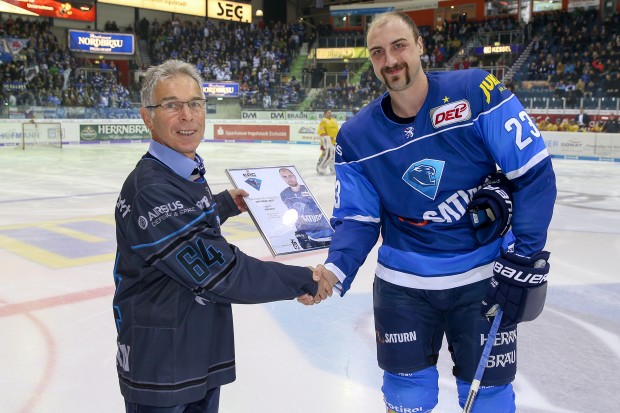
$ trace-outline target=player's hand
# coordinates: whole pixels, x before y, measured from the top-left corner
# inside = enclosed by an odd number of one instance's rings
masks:
[[[297,301],[302,304],[307,305],[313,305],[314,303],[314,297],[309,294],[304,294],[304,295],[297,297]],[[307,266],[310,270],[314,272],[315,268],[311,266]]]
[[[313,273],[313,279],[319,283],[319,287],[317,293],[314,297],[314,303],[317,304],[326,299],[332,296],[334,286],[338,283],[338,279],[333,272],[329,271],[324,265],[318,265],[315,269]]]
[[[249,196],[249,193],[242,189],[229,189],[228,191],[233,199],[234,202],[238,209],[242,212],[246,212],[248,209],[247,204],[246,204],[244,199],[242,198]]]
[[[504,313],[500,327],[504,329],[512,329],[520,322],[533,320],[539,316],[543,309],[546,297],[547,285],[547,278],[550,267],[548,261],[551,253],[544,251],[537,252],[530,257],[523,257],[510,252],[502,251],[501,256],[497,258],[493,268],[494,275],[491,279],[481,306],[481,314],[486,317],[495,316],[497,306],[501,307]]]

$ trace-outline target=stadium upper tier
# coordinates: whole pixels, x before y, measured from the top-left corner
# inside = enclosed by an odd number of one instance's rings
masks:
[[[54,34],[49,19],[9,18],[0,21],[0,40],[11,45],[1,56],[0,118],[41,107],[52,117],[135,117],[139,106],[139,82],[131,81],[147,66],[173,57],[194,63],[206,81],[239,83],[238,103],[241,109],[289,110],[324,109],[352,111],[384,93],[384,88],[363,59],[351,62],[331,61],[321,64],[307,54],[317,47],[337,47],[341,44],[364,47],[363,32],[343,33],[321,23],[315,31],[300,23],[246,24],[211,19],[202,21],[154,20],[137,26],[137,38],[145,46],[144,55],[121,66],[113,60],[94,60],[71,52]],[[617,13],[601,22],[596,10],[578,10],[570,13],[563,11],[537,14],[530,24],[524,25],[509,17],[491,18],[481,22],[459,21],[445,22],[440,28],[420,27],[425,46],[422,63],[425,70],[458,70],[477,66],[491,72],[513,90],[527,108],[533,110],[563,110],[583,107],[591,111],[620,111],[620,17]],[[481,54],[478,49],[492,42],[517,46],[498,53]]]

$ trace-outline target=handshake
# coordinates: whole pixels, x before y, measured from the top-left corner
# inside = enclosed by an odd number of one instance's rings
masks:
[[[327,269],[324,265],[320,264],[315,268],[309,267],[313,272],[313,280],[318,283],[318,287],[316,295],[314,296],[307,294],[297,297],[297,301],[305,305],[310,305],[317,304],[331,296],[336,285],[339,281],[335,274]]]

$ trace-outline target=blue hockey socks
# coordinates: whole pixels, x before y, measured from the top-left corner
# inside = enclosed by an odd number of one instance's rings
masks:
[[[480,386],[472,407],[471,413],[516,413],[515,397],[512,385],[511,383],[499,386]],[[457,379],[457,385],[459,401],[459,405],[463,408],[467,399],[471,383]]]
[[[438,403],[438,372],[436,366],[432,366],[413,373],[392,373],[385,371],[384,376],[382,390],[384,394],[384,401],[386,405],[388,413],[399,413],[403,412],[420,413],[429,413]]]

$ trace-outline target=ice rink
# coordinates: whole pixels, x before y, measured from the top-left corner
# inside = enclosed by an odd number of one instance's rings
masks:
[[[112,273],[115,244],[113,211],[122,182],[148,146],[144,144],[70,145],[62,149],[0,150],[0,413],[108,413],[124,411],[115,371],[116,333],[111,304],[114,287]],[[519,413],[611,413],[620,411],[620,284],[620,164],[555,159],[559,195],[546,249],[552,252],[550,282],[546,309],[538,320],[519,326],[519,370],[515,384]],[[381,391],[381,371],[376,367],[371,292],[376,256],[373,251],[345,298],[333,298],[317,306],[305,307],[293,301],[262,305],[234,306],[238,381],[222,388],[221,413],[384,413]],[[319,152],[318,146],[262,143],[202,143],[198,151],[206,159],[207,177],[214,193],[230,187],[224,169],[294,164],[328,215],[333,205],[333,176],[317,176],[314,168]],[[228,221],[223,228],[226,237],[250,255],[272,260],[270,252],[247,213]],[[449,354],[445,345],[440,356],[440,403],[434,413],[459,413]],[[277,258],[283,262],[307,265],[323,263],[325,251]]]

